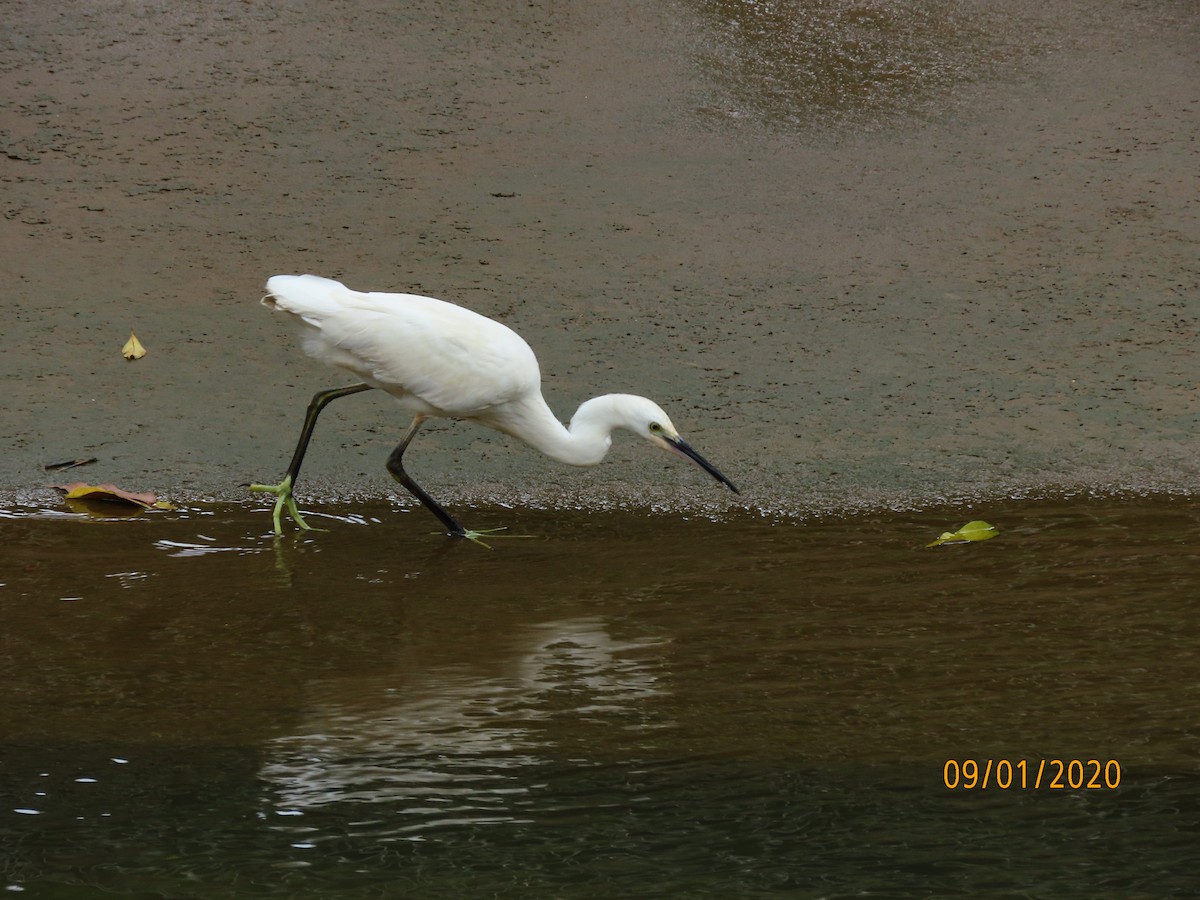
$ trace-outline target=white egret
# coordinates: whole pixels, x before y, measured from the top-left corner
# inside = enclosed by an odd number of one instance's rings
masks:
[[[688,459],[738,494],[737,486],[684,441],[664,411],[649,399],[627,394],[607,394],[582,403],[566,428],[556,419],[541,395],[539,362],[525,340],[504,325],[454,304],[420,295],[352,291],[339,282],[314,275],[278,275],[268,279],[263,305],[290,315],[300,326],[306,354],[354,375],[360,383],[317,393],[311,400],[296,449],[283,480],[278,485],[252,484],[250,490],[276,494],[273,518],[275,533],[282,533],[281,514],[285,509],[300,528],[310,529],[295,504],[293,489],[319,414],[330,401],[374,388],[390,393],[413,417],[410,427],[385,464],[390,474],[438,518],[451,535],[475,539],[480,533],[466,530],[421,488],[403,468],[403,455],[422,423],[431,416],[474,421],[520,439],[551,458],[577,466],[596,465],[608,453],[613,430],[623,428]]]

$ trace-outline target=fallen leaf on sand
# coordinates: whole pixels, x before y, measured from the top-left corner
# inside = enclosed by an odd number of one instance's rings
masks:
[[[146,355],[146,350],[132,331],[130,337],[121,350],[123,355],[127,360],[134,360],[139,359]]]
[[[81,482],[64,485],[51,485],[51,487],[63,492],[65,500],[98,500],[139,506],[146,509],[175,509],[168,501],[158,500],[155,494],[148,492],[140,493],[130,492],[111,484],[93,485]]]

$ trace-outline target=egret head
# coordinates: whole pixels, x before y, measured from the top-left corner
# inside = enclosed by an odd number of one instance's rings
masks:
[[[632,395],[622,395],[621,405],[625,420],[623,424],[625,428],[643,437],[655,445],[691,461],[736,493],[741,493],[733,482],[683,440],[667,415],[658,405],[649,399]]]

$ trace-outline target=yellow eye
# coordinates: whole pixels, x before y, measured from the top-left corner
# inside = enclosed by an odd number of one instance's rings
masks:
[[[653,434],[661,434],[664,430],[661,424],[656,422],[652,422],[649,426],[649,431]]]

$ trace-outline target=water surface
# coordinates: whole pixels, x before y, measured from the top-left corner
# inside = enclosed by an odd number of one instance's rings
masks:
[[[516,535],[485,548],[435,537],[427,514],[379,505],[321,510],[326,533],[271,539],[264,511],[226,505],[112,520],[32,507],[7,510],[0,594],[0,882],[29,896],[398,896],[881,895],[1170,896],[1194,887],[1200,806],[1196,734],[1200,689],[1194,585],[1200,575],[1200,515],[1190,500],[1071,498],[801,520],[738,515],[719,519],[635,510],[595,513],[487,508],[463,511],[474,526],[507,523]],[[943,781],[947,760],[1117,760],[1119,787],[948,790]],[[924,549],[929,539],[974,517],[993,521],[1003,534],[987,543]]]

